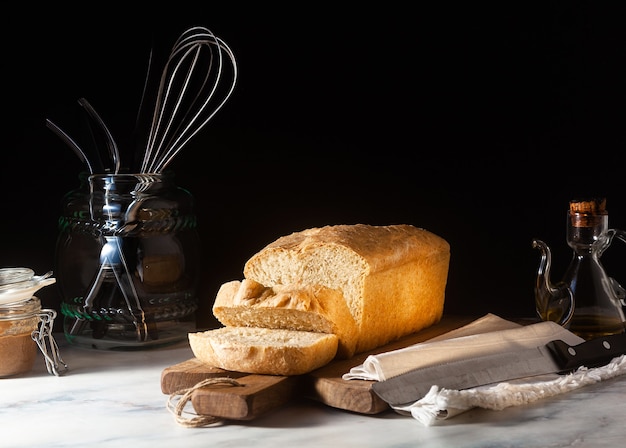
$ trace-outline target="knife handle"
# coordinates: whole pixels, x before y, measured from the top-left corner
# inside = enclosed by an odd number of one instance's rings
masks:
[[[547,345],[548,350],[549,349],[562,372],[569,372],[581,366],[591,367],[598,367],[606,364],[616,357],[626,353],[626,333],[620,333],[592,339],[574,346],[571,346],[561,340],[550,341]]]

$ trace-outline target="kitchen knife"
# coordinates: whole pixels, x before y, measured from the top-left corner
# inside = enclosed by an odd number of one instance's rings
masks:
[[[560,340],[552,341],[543,346],[502,353],[489,354],[420,368],[373,384],[372,389],[380,398],[389,404],[398,406],[414,402],[424,397],[433,385],[446,389],[459,390],[516,379],[552,373],[568,373],[583,365],[590,368],[605,365],[615,357],[626,353],[626,332],[590,340],[577,345],[571,346]]]

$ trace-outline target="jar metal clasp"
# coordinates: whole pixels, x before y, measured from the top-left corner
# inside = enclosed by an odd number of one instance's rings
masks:
[[[41,322],[38,329],[32,332],[31,336],[39,348],[43,355],[48,373],[52,374],[56,376],[60,376],[66,373],[68,369],[68,365],[61,358],[58,346],[52,334],[53,324],[57,314],[53,309],[42,309],[38,316]]]

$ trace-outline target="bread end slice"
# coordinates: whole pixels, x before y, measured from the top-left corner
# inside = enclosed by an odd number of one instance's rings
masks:
[[[335,357],[338,346],[338,339],[336,335],[323,333],[251,327],[224,327],[202,332],[189,333],[188,337],[192,351],[197,359],[209,365],[227,370],[255,374],[265,374],[287,376],[305,374],[327,364]]]

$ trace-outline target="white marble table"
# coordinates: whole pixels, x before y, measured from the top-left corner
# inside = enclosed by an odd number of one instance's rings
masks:
[[[166,407],[167,396],[160,390],[160,377],[164,368],[190,358],[192,354],[187,344],[150,351],[126,352],[99,351],[69,346],[60,335],[58,339],[62,356],[70,368],[66,376],[56,377],[48,374],[41,357],[31,373],[21,377],[0,379],[0,447],[85,447],[89,446],[168,447],[319,447],[323,446],[366,447],[612,447],[623,446],[626,439],[626,375],[529,405],[497,411],[475,409],[427,428],[414,419],[389,412],[373,416],[354,414],[307,400],[292,403],[263,417],[247,422],[226,422],[219,427],[187,428],[179,425]]]

